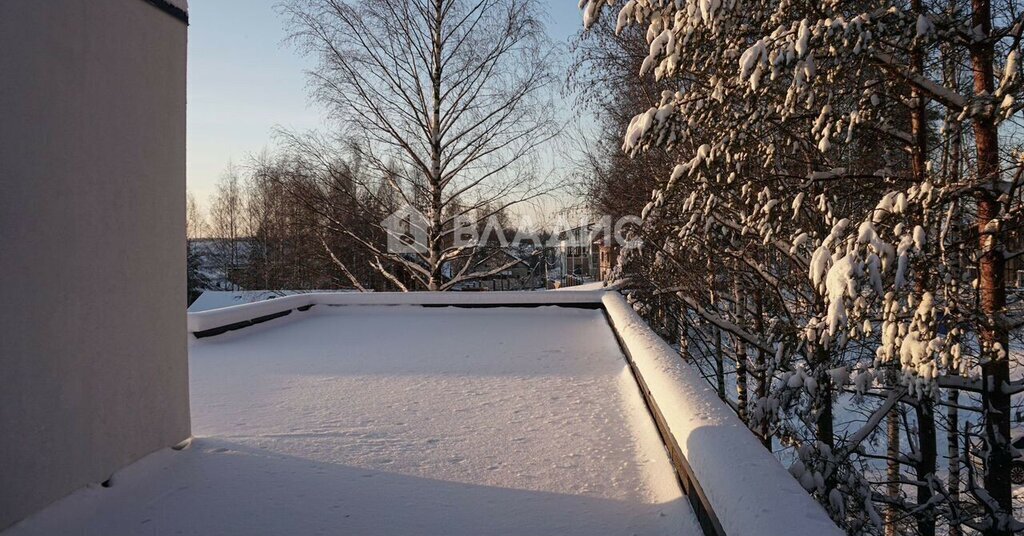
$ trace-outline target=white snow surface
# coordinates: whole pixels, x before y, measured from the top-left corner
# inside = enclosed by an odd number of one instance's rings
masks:
[[[180,534],[539,535],[700,534],[699,527],[678,485],[660,439],[602,311],[551,307],[478,309],[428,308],[411,305],[340,307],[325,306],[227,334],[190,342],[191,392],[194,439],[188,449],[159,451],[113,475],[112,486],[83,489],[14,527],[7,536],[63,534],[90,535]]]
[[[620,294],[609,292],[602,298],[609,317],[637,369],[661,411],[669,429],[719,520],[725,533],[731,535],[784,536],[796,534],[822,536],[839,536],[844,534],[829,518],[826,512],[761,444],[699,374],[680,360],[677,353],[645,324]]]
[[[212,310],[275,299],[288,295],[298,294],[290,291],[256,290],[248,291],[244,290],[236,291],[228,291],[206,290],[188,307],[188,312],[192,313]]]
[[[212,310],[276,299],[286,296],[313,293],[329,293],[334,292],[339,293],[355,291],[303,291],[281,290],[247,290],[229,291],[205,290],[188,308],[188,312],[192,313]]]
[[[594,282],[584,283],[578,285],[553,289],[555,291],[600,291],[605,290],[607,284],[603,281],[596,281]]]

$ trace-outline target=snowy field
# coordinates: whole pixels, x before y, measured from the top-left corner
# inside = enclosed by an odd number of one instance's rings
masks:
[[[161,450],[113,476],[112,485],[81,490],[17,526],[7,535],[288,534],[416,535],[434,534],[585,535],[700,534],[699,528],[679,488],[653,422],[601,311],[550,307],[486,309],[426,308],[415,306],[322,306],[303,314],[192,343],[190,353],[193,432],[197,438],[184,451]]]

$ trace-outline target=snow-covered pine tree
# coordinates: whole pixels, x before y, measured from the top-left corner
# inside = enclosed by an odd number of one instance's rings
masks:
[[[615,11],[618,27],[643,26],[649,51],[639,75],[674,81],[678,91],[664,91],[660,103],[633,117],[622,147],[629,154],[664,148],[676,154],[680,164],[656,188],[644,212],[640,271],[654,295],[671,289],[701,320],[774,357],[765,367],[774,380],[763,399],[752,400],[752,425],[772,420],[782,441],[795,447],[794,474],[851,533],[879,531],[882,524],[878,504],[903,513],[913,521],[900,529],[934,535],[939,520],[955,530],[963,524],[988,534],[1009,534],[1014,528],[1010,490],[1009,401],[1022,382],[1009,377],[1009,333],[1022,325],[1006,306],[1004,242],[1019,223],[1019,162],[1001,155],[999,124],[1018,117],[1021,21],[1013,5],[988,2],[888,2],[692,0],[688,1],[630,0]],[[984,484],[966,483],[974,507],[952,492],[961,482],[943,482],[937,471],[936,406],[945,387],[977,395]],[[874,456],[869,448],[886,416],[905,405],[913,409],[901,427],[909,433],[896,461],[915,470],[898,478],[916,490],[913,503],[884,492],[887,488],[869,477]],[[757,287],[773,289],[762,318],[728,316],[729,303],[721,288],[739,261],[748,267],[750,293]],[[835,430],[833,403],[854,403],[862,399],[873,401],[859,426]],[[612,1],[582,0],[585,23],[591,26]],[[973,90],[959,87],[957,73],[968,69],[974,78]],[[968,262],[948,262],[952,255]]]

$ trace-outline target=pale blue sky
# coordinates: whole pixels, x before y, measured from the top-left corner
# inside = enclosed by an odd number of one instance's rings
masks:
[[[319,126],[320,111],[309,104],[304,72],[311,64],[283,41],[285,34],[284,23],[273,8],[280,0],[192,0],[190,6],[188,89],[188,188],[204,206],[216,181],[230,161],[244,162],[247,156],[269,146],[272,127],[278,125],[293,129],[307,129]],[[563,47],[582,24],[575,0],[541,0],[548,8],[549,31],[554,42]]]

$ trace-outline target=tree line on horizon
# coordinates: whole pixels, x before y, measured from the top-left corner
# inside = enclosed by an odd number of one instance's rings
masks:
[[[350,160],[341,162],[328,178],[311,179],[303,162],[284,153],[275,156],[265,152],[252,157],[245,165],[228,165],[203,209],[190,192],[187,199],[188,285],[190,304],[205,290],[267,290],[274,291],[333,290],[394,291],[425,290],[403,264],[381,256],[378,251],[386,251],[388,235],[380,223],[404,206],[399,196],[388,193],[390,183]],[[473,265],[481,268],[457,280],[464,283],[499,273],[511,263],[526,259],[542,246],[528,241],[523,248],[507,247],[518,232],[507,211],[484,204],[467,218],[475,227],[463,230],[482,239],[474,248]],[[344,195],[326,197],[318,191],[318,181],[327,179],[336,188],[374,187],[376,192],[356,201]],[[544,231],[537,236],[543,241],[551,233]],[[497,256],[502,262],[490,261]]]

